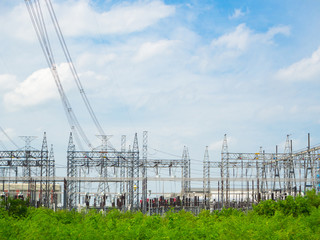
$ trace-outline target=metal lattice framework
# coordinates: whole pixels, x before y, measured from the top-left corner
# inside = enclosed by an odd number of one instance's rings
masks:
[[[204,183],[202,193],[205,200],[204,205],[208,208],[213,205],[210,198],[217,189],[220,199],[221,207],[233,206],[235,199],[252,203],[271,198],[276,199],[291,195],[302,193],[312,188],[317,188],[319,184],[320,154],[320,146],[310,147],[310,136],[308,136],[308,148],[296,152],[292,151],[292,141],[287,137],[284,152],[279,154],[277,146],[275,153],[267,153],[261,148],[257,153],[232,153],[228,151],[227,138],[224,136],[221,161],[210,161],[207,147],[206,147],[203,160],[203,177],[192,178],[190,172],[190,159],[187,147],[184,147],[182,157],[178,159],[156,159],[148,158],[147,133],[146,130],[143,134],[142,154],[139,156],[138,136],[134,134],[133,145],[126,150],[126,136],[121,136],[121,150],[117,151],[112,147],[108,147],[107,140],[101,147],[88,151],[77,151],[74,144],[72,133],[70,134],[67,155],[67,173],[65,195],[65,207],[76,208],[83,196],[82,187],[86,184],[97,184],[99,190],[95,193],[103,192],[104,196],[100,200],[100,206],[105,207],[106,198],[115,201],[120,195],[125,197],[124,207],[134,209],[140,209],[144,212],[148,211],[147,193],[148,181],[181,182],[181,197],[192,197],[191,181],[196,181]],[[12,151],[0,151],[0,179],[3,183],[27,183],[32,198],[36,200],[35,193],[39,192],[39,205],[50,207],[56,204],[55,183],[62,182],[64,178],[55,176],[55,163],[52,145],[49,152],[46,134],[44,134],[42,142],[41,151],[30,147],[31,137],[23,137],[27,139],[25,148]],[[181,177],[177,178],[171,175],[172,168],[181,169]],[[169,169],[169,177],[160,177],[159,173],[160,169]],[[113,184],[114,193],[108,188],[109,184]],[[147,169],[155,169],[156,176],[152,176],[152,172]],[[217,175],[211,174],[212,169]]]
[[[220,170],[221,174],[221,197],[223,207],[226,201],[227,204],[229,201],[229,166],[230,162],[229,161],[229,157],[230,157],[228,152],[227,137],[225,133],[224,137],[221,154],[221,166]]]
[[[6,180],[8,184],[19,183],[28,184],[28,192],[24,194],[30,197],[33,204],[36,204],[35,192],[39,191],[39,204],[43,206],[50,207],[54,203],[51,197],[53,193],[55,173],[55,161],[53,157],[53,148],[52,146],[49,154],[47,143],[46,133],[44,133],[41,150],[34,149],[30,145],[31,140],[36,137],[23,136],[26,143],[26,145],[23,149],[6,151],[0,151],[0,168],[6,168],[7,172],[3,172],[3,189]],[[14,172],[14,177],[13,179],[9,176],[10,172]],[[40,185],[40,189],[36,189],[36,184]],[[34,192],[33,196],[30,196],[31,192]]]
[[[100,186],[104,184],[108,184],[107,179],[110,177],[106,174],[109,167],[120,169],[120,177],[116,177],[116,182],[120,182],[120,194],[127,192],[124,188],[124,183],[128,182],[127,189],[128,202],[133,207],[137,207],[139,195],[139,153],[137,135],[135,135],[133,147],[133,150],[125,151],[125,137],[122,135],[122,146],[121,151],[117,151],[113,148],[111,149],[103,148],[105,149],[86,151],[76,151],[73,142],[72,134],[70,134],[69,140],[67,165],[68,179],[68,199],[67,203],[69,208],[74,208],[80,196],[79,195],[76,187],[79,185],[75,179],[78,175],[78,172],[83,168],[94,170],[98,169],[98,173],[100,176],[101,181],[98,181]],[[125,169],[127,169],[130,180],[125,182]],[[103,189],[104,194],[110,191],[108,189]]]
[[[136,132],[134,139],[133,146],[131,154],[132,154],[131,160],[133,172],[133,188],[129,193],[129,202],[133,208],[134,207],[137,208],[139,204],[139,189],[140,191],[139,181],[140,165],[139,152],[138,139],[137,134]]]
[[[185,145],[182,156],[183,165],[182,174],[182,178],[184,179],[182,182],[182,188],[181,186],[182,195],[186,195],[185,194],[190,192],[191,186],[190,176],[191,170],[191,165],[190,167],[191,161],[189,155],[188,149]]]
[[[210,196],[210,163],[208,149],[208,145],[205,150],[203,162],[203,190],[205,201],[206,199],[205,204],[207,206],[209,206]]]
[[[310,136],[308,136],[308,145],[307,149],[302,150],[295,152],[292,151],[292,140],[287,136],[284,153],[278,153],[278,146],[275,153],[267,153],[260,148],[260,151],[256,153],[232,153],[228,152],[227,138],[225,134],[222,148],[221,159],[221,163],[217,162],[210,162],[210,168],[220,168],[221,174],[221,200],[226,207],[239,189],[243,192],[251,192],[252,198],[258,201],[265,199],[272,195],[273,198],[277,198],[283,195],[295,195],[312,188],[316,188],[316,185],[319,180],[316,176],[315,172],[319,171],[320,146],[310,148]],[[207,174],[204,173],[204,180]],[[243,186],[248,186],[245,190]],[[233,196],[230,195],[232,191]]]
[[[67,202],[68,208],[76,208],[80,198],[80,189],[76,186],[80,186],[79,182],[98,182],[99,186],[104,183],[112,182],[120,186],[117,194],[126,196],[126,207],[134,209],[140,208],[140,197],[146,212],[147,202],[147,182],[149,177],[147,175],[147,169],[169,169],[170,173],[172,168],[181,169],[182,175],[181,179],[178,178],[174,181],[181,181],[182,185],[185,186],[185,191],[190,191],[190,158],[186,147],[184,150],[182,159],[148,159],[147,154],[147,134],[146,130],[143,134],[142,159],[139,156],[138,136],[135,133],[132,150],[130,147],[126,152],[126,136],[121,136],[121,150],[117,152],[116,148],[96,149],[88,151],[77,151],[73,142],[73,138],[72,133],[70,133],[67,157]],[[80,177],[79,173],[81,169],[87,169],[88,172],[96,172],[95,177]],[[101,175],[101,171],[112,167],[115,171],[109,175]],[[119,169],[120,176],[115,175]],[[160,178],[150,178],[154,181]],[[140,181],[142,184],[142,189],[140,189]],[[175,179],[169,178],[169,182]]]
[[[143,176],[142,185],[142,210],[144,213],[147,212],[147,170],[148,154],[148,150],[147,146],[148,140],[148,133],[149,132],[145,131],[143,133],[143,142],[142,161],[142,178]]]

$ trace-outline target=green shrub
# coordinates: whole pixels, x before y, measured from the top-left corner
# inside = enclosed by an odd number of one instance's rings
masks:
[[[271,200],[262,201],[257,205],[253,205],[253,211],[260,215],[262,215],[270,217],[275,215],[276,211],[282,212],[285,216],[291,215],[295,217],[302,215],[310,215],[314,208],[318,208],[320,205],[320,195],[316,194],[315,190],[307,192],[305,197],[299,195],[296,197],[289,196],[284,200],[275,201]]]
[[[226,239],[319,239],[320,233],[320,219],[319,196],[314,192],[308,192],[305,197],[299,196],[295,198],[289,197],[285,200],[276,202],[271,200],[263,201],[254,207],[253,211],[244,212],[230,208],[212,212],[203,209],[197,217],[189,212],[182,211],[178,212],[170,211],[163,216],[157,215],[148,216],[138,212],[121,212],[117,210],[112,210],[106,213],[93,210],[82,212],[61,210],[55,212],[49,209],[41,208],[27,208],[27,212],[19,211],[25,207],[24,203],[13,201],[9,209],[5,203],[0,209],[0,239],[127,239]]]
[[[9,197],[5,201],[3,198],[0,202],[0,208],[5,209],[7,210],[8,214],[9,215],[15,217],[15,218],[26,217],[28,212],[29,203],[29,199],[25,200],[18,199],[14,199]]]

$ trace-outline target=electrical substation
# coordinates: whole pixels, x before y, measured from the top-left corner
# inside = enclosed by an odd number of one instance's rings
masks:
[[[288,134],[283,152],[276,145],[274,153],[265,152],[262,148],[256,152],[248,153],[235,153],[229,150],[227,136],[224,136],[221,148],[221,159],[214,161],[210,159],[208,147],[205,148],[202,169],[203,174],[194,174],[188,147],[181,149],[181,157],[173,159],[164,158],[152,159],[148,153],[148,131],[143,131],[141,139],[135,134],[133,139],[127,139],[126,135],[121,136],[121,141],[117,147],[113,146],[101,126],[94,112],[86,95],[71,57],[52,5],[51,0],[25,0],[26,6],[46,61],[51,72],[60,96],[70,128],[65,162],[66,166],[66,176],[56,176],[56,165],[53,146],[48,147],[47,135],[44,133],[41,147],[35,148],[30,145],[34,136],[22,136],[26,146],[19,148],[15,143],[16,149],[12,150],[5,149],[0,151],[0,184],[2,197],[28,198],[32,206],[38,207],[43,206],[54,209],[79,209],[84,208],[106,210],[110,208],[116,208],[122,211],[132,210],[136,211],[140,210],[144,213],[162,213],[172,209],[179,210],[183,209],[197,213],[202,209],[208,209],[213,210],[231,207],[242,209],[250,209],[252,205],[266,199],[284,199],[290,195],[295,196],[311,189],[320,190],[320,145],[312,146],[310,142],[310,134],[308,134],[307,147],[296,152]],[[51,45],[45,19],[49,19],[60,44],[63,53],[85,106],[98,132],[102,144],[98,147],[93,147],[73,110],[62,85],[54,55],[55,51]],[[174,191],[169,189],[172,184],[180,186]],[[5,131],[1,128],[2,133],[13,143]],[[48,9],[48,16],[44,17],[44,8]],[[162,190],[155,190],[155,186],[162,185]],[[166,171],[167,177],[159,174]],[[192,186],[201,184],[201,188]]]
[[[310,146],[310,135],[308,135],[308,148],[293,152],[292,143],[288,135],[284,152],[280,153],[277,146],[274,153],[266,153],[262,149],[255,153],[233,153],[228,151],[227,136],[224,137],[221,154],[221,161],[211,161],[206,147],[203,160],[203,177],[192,177],[191,160],[186,146],[180,159],[148,159],[148,132],[143,132],[142,146],[139,146],[137,134],[135,134],[132,145],[127,148],[125,134],[121,138],[121,146],[119,151],[109,145],[107,139],[102,137],[102,145],[95,149],[86,151],[76,150],[72,133],[70,133],[67,155],[67,176],[56,176],[53,149],[48,150],[47,138],[45,133],[40,151],[30,147],[30,137],[25,137],[26,145],[23,149],[0,151],[1,174],[0,178],[3,196],[28,197],[33,206],[44,206],[55,209],[59,208],[70,209],[92,208],[101,209],[117,208],[124,211],[129,210],[140,210],[144,212],[161,213],[173,208],[177,210],[184,209],[198,213],[202,209],[220,209],[224,207],[231,207],[243,209],[250,209],[252,205],[263,200],[271,199],[275,200],[284,199],[288,196],[302,195],[308,190],[315,189],[319,192],[320,184],[319,172],[320,168],[320,146]],[[167,191],[151,194],[156,197],[150,198],[153,182],[168,184],[177,183],[181,186],[178,192],[171,192]],[[193,183],[203,183],[203,189],[192,188]],[[160,170],[169,173],[168,177],[159,176]],[[174,168],[181,176],[171,175]]]

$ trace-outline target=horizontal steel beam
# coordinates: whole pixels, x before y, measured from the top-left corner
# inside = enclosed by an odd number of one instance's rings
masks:
[[[131,178],[109,177],[52,177],[41,177],[37,176],[32,178],[26,177],[0,177],[0,185],[2,181],[3,182],[22,182],[37,181],[35,182],[41,181],[46,182],[44,181],[54,182],[52,181],[59,182],[63,182],[65,178],[68,181],[91,182],[127,182],[132,181],[137,179],[141,182],[144,178],[141,177],[137,178]],[[227,181],[227,178],[222,178],[218,177],[214,178],[192,178],[170,177],[148,177],[147,180],[150,181],[188,181],[201,182],[205,180],[214,182],[221,181]],[[262,181],[275,182],[273,181],[280,182],[285,182],[289,181],[302,182],[310,181],[312,179],[302,178],[298,178],[294,179],[284,178],[277,179],[271,178],[259,178],[260,182]],[[234,181],[257,181],[257,177],[252,177],[248,178],[240,177],[235,178],[229,177],[228,182],[230,183]]]

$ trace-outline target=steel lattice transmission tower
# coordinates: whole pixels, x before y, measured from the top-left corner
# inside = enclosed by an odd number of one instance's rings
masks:
[[[204,152],[203,167],[203,192],[206,200],[205,202],[206,206],[209,206],[210,200],[210,163],[209,159],[208,146],[206,146],[205,153]]]
[[[31,146],[31,142],[38,137],[34,136],[20,136],[20,138],[21,138],[25,141],[25,145],[24,150],[26,152],[25,165],[22,170],[22,176],[25,177],[30,177],[31,175],[31,170],[29,162],[29,156],[28,152],[30,152],[33,148]]]
[[[139,153],[139,149],[137,133],[135,133],[135,134],[132,151],[133,163],[133,178],[134,176],[133,183],[133,205],[134,207],[138,207],[139,203],[139,193],[140,189],[139,182],[140,164]]]
[[[148,140],[148,133],[149,132],[145,131],[143,133],[143,141],[142,162],[142,179],[143,177],[142,184],[142,212],[145,213],[147,212],[147,165],[148,159],[147,161],[148,155],[148,146],[147,148]]]
[[[185,145],[184,148],[182,156],[183,165],[182,174],[182,190],[184,196],[188,191],[189,193],[191,188],[190,179],[190,159],[188,149]]]
[[[49,185],[49,189],[48,193],[50,190],[51,195],[50,199],[51,199],[52,208],[55,209],[57,208],[57,196],[55,192],[55,183],[56,185],[55,176],[55,160],[54,155],[53,146],[52,144],[50,150],[49,154],[48,169],[48,176],[54,179],[51,179],[51,181],[46,181]],[[49,196],[49,193],[48,194]]]
[[[312,160],[310,152],[310,133],[308,133],[308,139],[307,156],[305,162],[305,172],[304,176],[306,180],[305,179],[305,184],[304,189],[307,190],[314,188],[315,188],[315,182],[313,181],[314,177],[314,163]]]
[[[274,171],[273,186],[273,191],[274,191],[276,195],[281,192],[281,187],[280,168],[278,158],[278,146],[276,146],[276,152],[275,154],[273,166],[272,166]],[[278,197],[278,196],[275,196],[276,200]]]
[[[111,135],[97,135],[97,136],[102,142],[101,146],[96,149],[101,149],[101,160],[100,171],[99,173],[100,177],[107,178],[109,177],[108,167],[106,163],[107,159],[108,161],[107,154],[107,153],[109,149],[109,139],[113,136]],[[101,201],[105,204],[106,193],[108,192],[109,193],[110,192],[110,188],[108,182],[104,181],[99,183],[97,192],[100,193]],[[111,194],[109,194],[109,200],[112,201],[111,198]]]
[[[72,133],[70,133],[68,146],[67,155],[67,176],[68,180],[67,189],[67,204],[69,207],[70,208],[74,207],[77,201],[76,202],[77,195],[75,194],[76,190],[76,181],[73,179],[72,178],[77,176],[77,170],[74,163],[75,146],[73,142],[73,138]],[[69,179],[70,177],[71,179],[71,180]]]
[[[48,190],[49,192],[48,185],[48,178],[49,172],[48,157],[48,147],[46,133],[44,133],[44,134],[41,151],[41,165],[40,169],[41,173],[40,182],[40,199],[39,197],[40,204],[44,204],[44,206],[48,207],[49,205],[49,197]],[[45,177],[45,181],[43,184],[43,177]],[[45,195],[42,194],[44,193]]]
[[[222,205],[224,206],[229,203],[229,189],[230,191],[229,182],[229,157],[227,140],[227,136],[225,133],[222,146],[221,155],[221,195]]]
[[[292,194],[292,191],[296,191],[295,175],[293,158],[292,155],[292,142],[289,137],[291,135],[287,135],[284,153],[285,153],[287,159],[286,160],[286,167],[284,168],[285,174],[285,187],[286,187],[285,191],[286,191],[290,194]]]
[[[134,208],[138,207],[139,201],[139,174],[140,170],[139,151],[139,150],[137,134],[136,132],[134,139],[134,140],[132,148],[132,152],[129,148],[130,164],[128,168],[128,173],[130,180],[128,183],[129,198],[128,201],[132,208]]]
[[[126,157],[124,153],[126,152],[126,135],[122,135],[121,138],[121,153],[122,153],[120,157],[121,166],[120,169],[120,178],[123,179],[126,177],[126,170],[128,166],[128,163]],[[121,181],[120,184],[120,193],[122,194],[126,191],[124,181]]]

